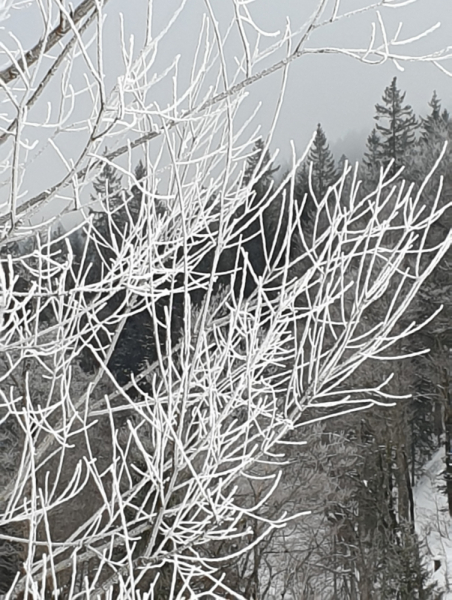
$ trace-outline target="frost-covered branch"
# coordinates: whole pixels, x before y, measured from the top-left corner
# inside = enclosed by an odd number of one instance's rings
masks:
[[[0,590],[13,598],[41,598],[52,592],[66,598],[125,597],[141,593],[156,598],[246,596],[226,574],[231,562],[243,566],[252,550],[297,520],[309,518],[304,512],[264,514],[261,509],[275,496],[292,438],[310,424],[394,400],[384,381],[359,387],[354,377],[367,362],[388,357],[398,361],[406,352],[402,342],[422,325],[404,321],[408,306],[450,245],[450,236],[434,245],[430,232],[448,206],[424,198],[424,188],[405,185],[387,168],[372,193],[364,193],[349,166],[321,199],[316,197],[312,227],[307,228],[302,217],[305,200],[294,193],[298,159],[277,184],[268,151],[275,123],[264,142],[249,132],[253,119],[244,118],[245,95],[238,93],[311,51],[305,46],[317,30],[341,19],[340,2],[321,4],[301,32],[287,29],[277,42],[253,20],[251,5],[236,1],[227,24],[238,36],[244,54],[232,67],[227,28],[209,2],[193,57],[190,79],[175,56],[163,61],[160,53],[187,1],[155,31],[153,4],[149,3],[144,41],[139,49],[126,40],[125,16],[119,38],[123,68],[108,63],[104,44],[111,18],[104,3],[83,2],[73,13],[57,2],[77,43],[58,38],[65,46],[54,56],[49,46],[37,46],[38,60],[11,58],[23,76],[4,78],[5,121],[1,180],[3,184],[0,269],[0,418],[3,435],[13,440],[0,482],[0,539],[12,547]],[[47,41],[55,34],[49,1],[46,26]],[[42,173],[38,165],[58,158],[54,173]],[[95,31],[85,25],[91,11],[97,14]],[[73,218],[58,230],[58,220],[71,212]],[[253,156],[253,143],[261,141],[262,156]],[[279,60],[281,48],[296,47]]]

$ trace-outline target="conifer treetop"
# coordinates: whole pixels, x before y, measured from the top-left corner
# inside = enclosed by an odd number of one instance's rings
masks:
[[[253,180],[259,181],[263,185],[269,184],[273,174],[278,171],[279,167],[273,167],[273,162],[272,162],[269,150],[261,136],[256,141],[254,145],[253,150],[247,161],[243,180],[245,185],[247,185]]]
[[[99,198],[106,201],[110,201],[119,197],[122,189],[122,177],[107,159],[105,160],[99,173],[95,180],[93,182],[93,188]],[[105,147],[103,155],[106,156],[109,148]]]
[[[315,194],[322,198],[331,184],[337,179],[337,172],[334,158],[329,148],[326,136],[320,123],[318,123],[315,137],[308,155],[308,164],[312,164],[312,182]]]
[[[449,130],[451,127],[451,123],[449,114],[447,110],[442,110],[441,102],[435,90],[429,103],[432,112],[426,117],[421,119],[420,127],[421,131],[420,142],[429,145],[436,145],[439,143],[443,143],[448,138]]]
[[[416,118],[410,105],[404,105],[405,97],[406,93],[402,93],[397,86],[397,79],[395,76],[391,83],[385,90],[382,99],[384,104],[376,104],[376,131],[380,133],[381,139],[379,151],[379,158],[381,166],[385,166],[391,161],[393,161],[392,174],[395,174],[401,167],[405,166],[407,157],[410,149],[416,142],[415,132],[418,127],[418,123]]]

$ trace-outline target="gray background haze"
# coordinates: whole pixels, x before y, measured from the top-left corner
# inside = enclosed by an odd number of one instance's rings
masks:
[[[290,141],[293,140],[299,155],[303,152],[317,124],[321,123],[336,157],[344,153],[353,161],[360,157],[367,137],[373,126],[374,107],[394,76],[398,76],[398,86],[406,92],[406,102],[412,105],[417,115],[426,115],[432,92],[436,90],[445,108],[452,110],[452,79],[430,63],[404,63],[402,73],[392,61],[371,65],[337,54],[319,54],[301,57],[291,64],[285,98],[271,147],[280,149],[279,162],[289,161],[291,156]],[[386,26],[388,38],[393,38],[400,22],[405,23],[398,39],[409,38],[438,23],[442,25],[429,36],[407,47],[400,46],[400,52],[418,56],[452,46],[452,0],[419,0],[398,8],[386,6],[379,9]],[[105,79],[108,92],[114,85],[122,59],[119,40],[122,14],[126,41],[134,37],[134,56],[138,52],[145,36],[147,0],[110,0],[106,8],[105,39],[106,70]],[[193,65],[193,56],[199,39],[203,16],[207,11],[204,0],[187,0],[186,5],[162,46],[155,68],[162,69],[171,64],[175,55],[180,54],[178,76],[182,85]],[[282,33],[289,19],[293,31],[300,29],[319,4],[316,0],[256,0],[246,4],[259,27],[270,34]],[[26,51],[38,41],[44,26],[35,0],[27,3],[16,2],[22,9],[12,8],[9,19],[0,23],[0,63],[5,66],[9,61],[4,48],[17,52],[17,39]],[[329,25],[314,32],[308,44],[309,48],[330,47],[367,48],[377,11],[373,10]],[[258,102],[262,104],[253,126],[260,123],[265,136],[273,117],[282,77],[280,71],[248,87],[250,114]],[[30,162],[30,180],[24,195],[35,187],[39,191],[51,184],[58,175],[60,161],[56,156],[39,148]],[[155,36],[182,2],[174,0],[154,0],[154,18],[152,30]],[[228,0],[210,0],[220,29],[224,33],[233,15],[232,2]],[[233,32],[225,44],[225,53],[232,71],[235,56],[240,56],[242,48],[238,36]],[[370,0],[341,0],[341,13],[368,5]],[[156,100],[162,107],[170,100],[172,89],[156,89]],[[267,66],[283,56],[287,48],[283,48],[267,62],[263,61],[254,71]],[[52,108],[52,94],[59,90],[50,88],[46,102]],[[36,131],[35,136],[44,140],[49,133]],[[73,134],[67,144],[77,152]],[[262,45],[273,43],[278,37],[267,37]],[[442,65],[452,73],[452,60]],[[383,39],[377,26],[377,41]],[[42,118],[42,112],[36,115],[36,121]],[[79,72],[80,86],[84,75]],[[60,143],[64,146],[65,142],[62,135]]]

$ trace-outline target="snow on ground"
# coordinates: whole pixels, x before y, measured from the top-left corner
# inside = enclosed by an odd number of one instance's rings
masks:
[[[431,576],[431,581],[437,583],[439,590],[443,592],[442,600],[452,600],[452,520],[449,514],[447,499],[445,492],[445,481],[444,477],[445,461],[444,448],[437,451],[429,462],[424,467],[423,474],[416,485],[414,491],[416,531],[419,537],[425,557],[425,563]]]

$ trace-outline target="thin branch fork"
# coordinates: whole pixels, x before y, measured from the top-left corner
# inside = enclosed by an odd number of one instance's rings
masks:
[[[76,26],[95,6],[95,0],[84,0],[74,11],[72,15],[72,23],[66,19],[62,19],[58,25],[54,28],[46,39],[41,40],[31,49],[25,55],[25,65],[23,59],[18,60],[17,66],[12,64],[4,69],[0,72],[0,79],[5,85],[16,79],[20,76],[22,71],[34,64],[38,60],[42,53],[47,52],[55,46],[71,29],[71,25]]]

